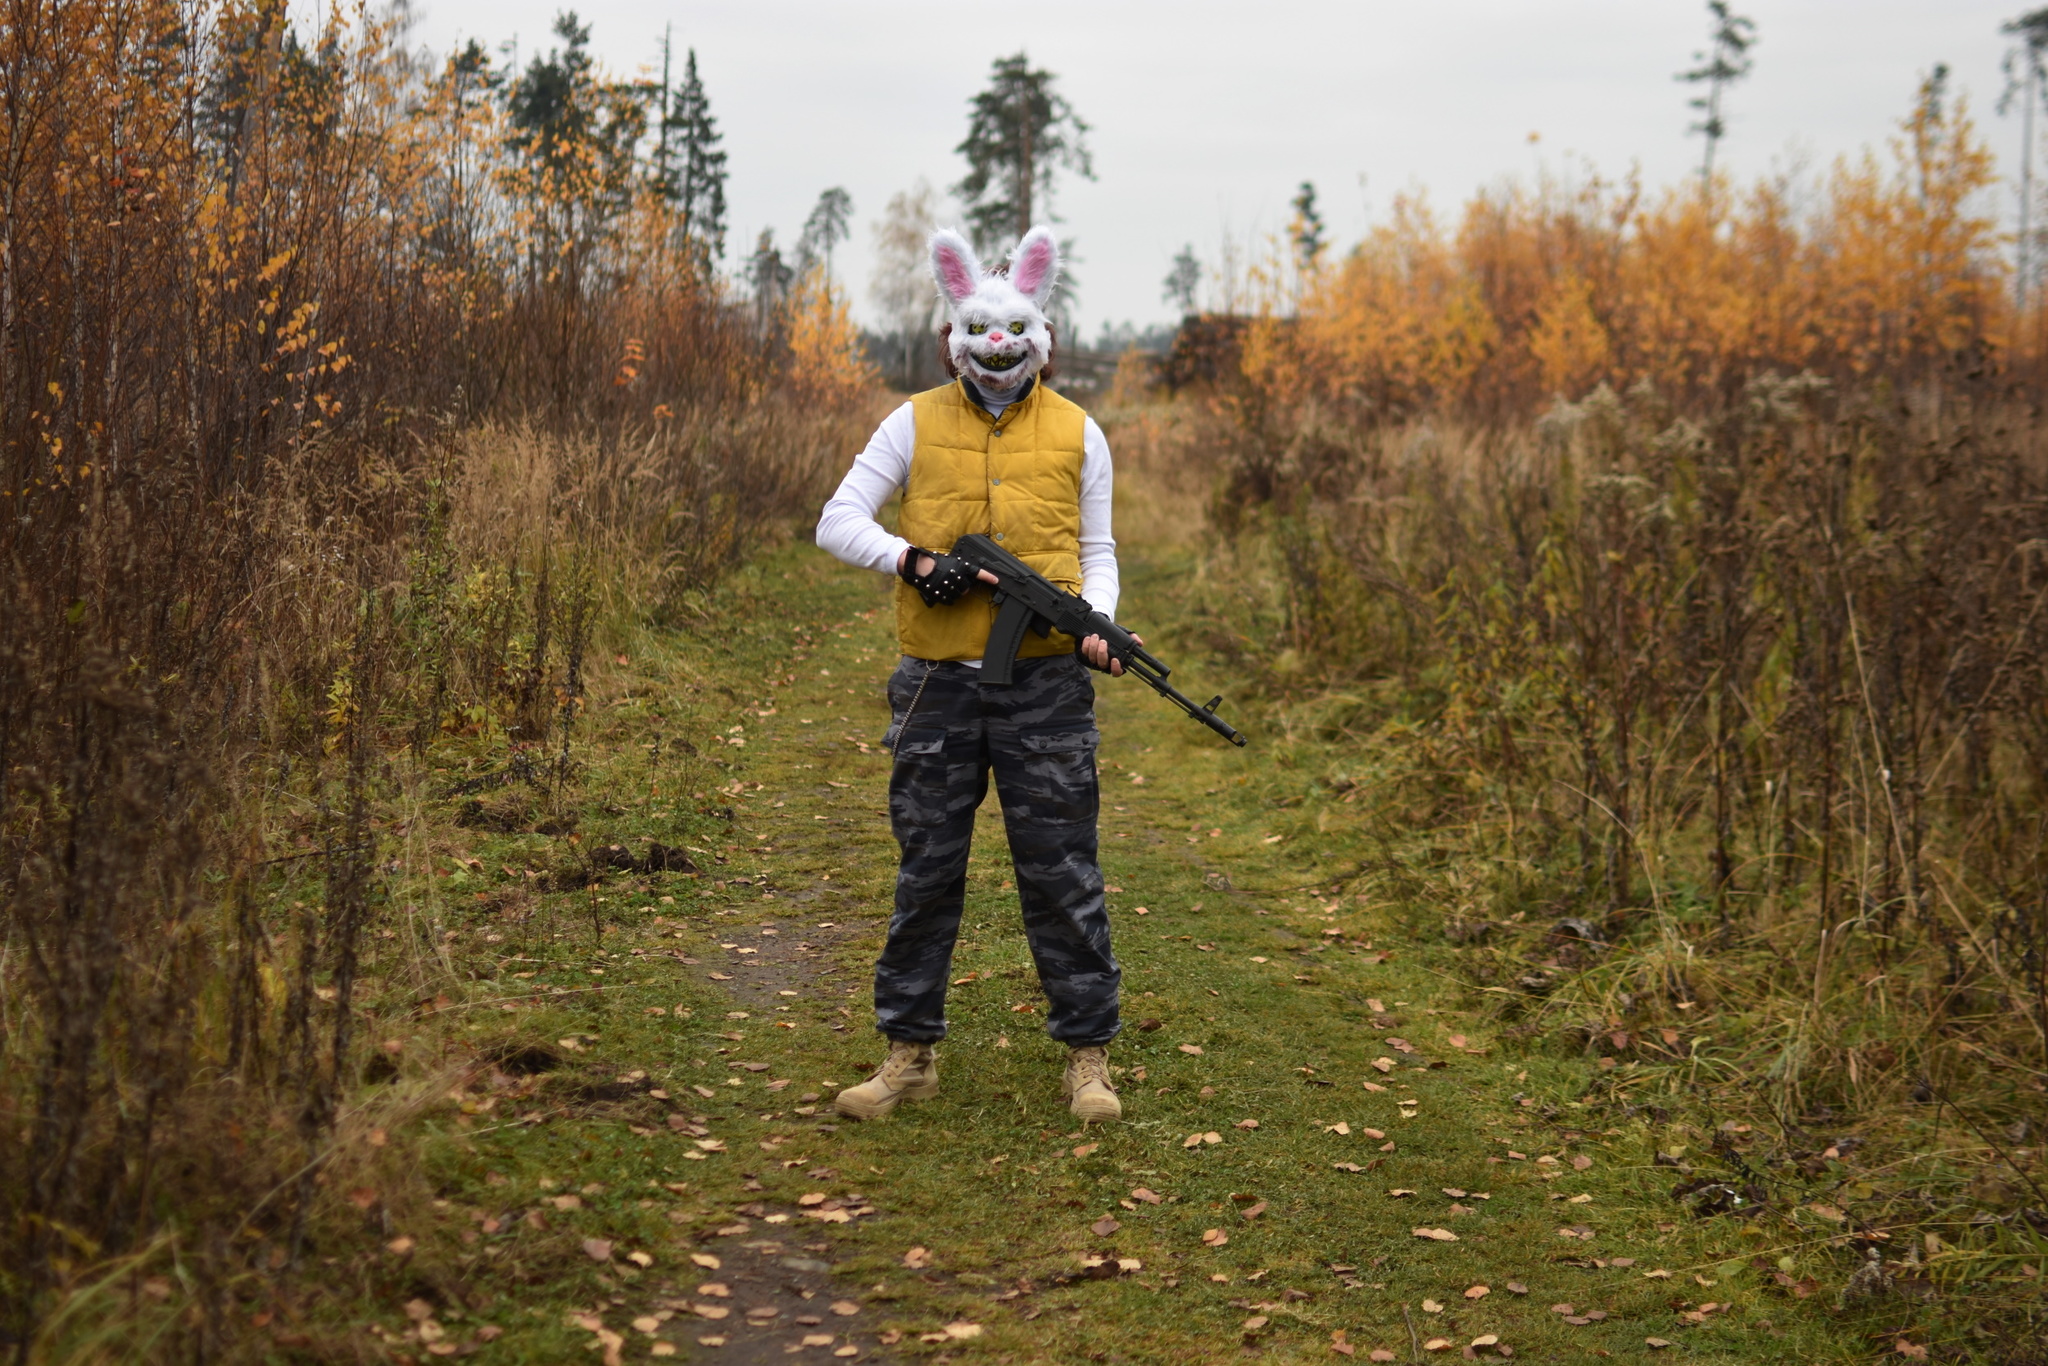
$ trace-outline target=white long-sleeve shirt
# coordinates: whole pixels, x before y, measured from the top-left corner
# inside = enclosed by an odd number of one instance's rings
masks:
[[[915,442],[913,406],[907,401],[885,418],[823,509],[816,533],[817,544],[847,564],[894,576],[900,556],[910,542],[885,530],[875,518],[879,509],[907,483]],[[1084,452],[1079,493],[1080,515],[1079,554],[1083,597],[1097,610],[1114,619],[1120,591],[1111,516],[1113,471],[1106,438],[1092,417],[1084,421]]]

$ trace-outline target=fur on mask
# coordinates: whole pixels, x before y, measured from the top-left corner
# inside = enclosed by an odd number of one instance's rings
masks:
[[[1060,261],[1057,243],[1049,229],[1039,226],[1028,231],[1005,265],[985,272],[970,243],[956,230],[942,229],[933,234],[928,245],[933,274],[949,310],[949,322],[942,331],[943,356],[949,373],[972,380],[976,387],[995,398],[1016,392],[1028,378],[1048,372],[1054,349],[1053,330],[1044,310],[1057,285]]]

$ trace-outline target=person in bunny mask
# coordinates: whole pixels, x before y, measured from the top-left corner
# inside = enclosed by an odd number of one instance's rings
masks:
[[[935,1044],[946,1036],[945,995],[962,909],[974,817],[993,774],[1003,810],[1026,934],[1049,1005],[1048,1033],[1070,1049],[1061,1089],[1083,1121],[1117,1120],[1123,1111],[1109,1072],[1107,1046],[1119,1030],[1120,969],[1113,953],[1098,854],[1095,697],[1087,666],[1121,673],[1102,639],[1026,635],[1011,686],[982,685],[978,672],[996,608],[948,550],[962,534],[985,533],[1048,578],[1114,618],[1119,586],[1111,519],[1111,459],[1102,431],[1081,408],[1047,388],[1055,340],[1045,310],[1057,284],[1060,253],[1051,232],[1035,226],[1021,240],[1006,267],[986,270],[961,234],[942,229],[929,240],[931,268],[950,315],[940,339],[951,384],[913,396],[882,423],[822,512],[817,544],[851,565],[894,574],[901,661],[890,682],[890,820],[902,850],[893,913],[875,975],[876,1024],[891,1043],[889,1058],[870,1079],[837,1095],[838,1113],[866,1120],[937,1092]],[[876,522],[878,508],[900,491],[899,535]]]

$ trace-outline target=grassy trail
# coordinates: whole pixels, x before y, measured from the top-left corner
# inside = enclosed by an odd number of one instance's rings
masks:
[[[869,969],[886,920],[895,851],[886,829],[883,681],[895,660],[884,586],[798,547],[751,568],[723,592],[717,609],[738,631],[647,637],[594,692],[579,847],[686,844],[703,873],[619,873],[601,885],[541,895],[495,925],[486,1007],[466,1029],[477,1056],[461,1100],[429,1114],[435,1204],[402,1229],[408,1270],[383,1281],[394,1306],[381,1329],[397,1357],[476,1345],[483,1361],[644,1360],[1268,1361],[1490,1357],[1810,1362],[1867,1358],[1872,1350],[1821,1294],[1797,1298],[1770,1273],[1796,1272],[1831,1230],[1687,1219],[1652,1155],[1683,1141],[1644,1117],[1583,1104],[1585,1062],[1517,1054],[1493,1037],[1484,998],[1451,978],[1446,948],[1414,942],[1400,927],[1459,871],[1454,831],[1372,839],[1323,783],[1314,744],[1280,740],[1225,703],[1252,743],[1237,752],[1131,683],[1100,682],[1103,856],[1126,985],[1125,1032],[1114,1048],[1128,1119],[1083,1133],[1057,1095],[1063,1053],[1046,1039],[992,793],[977,836],[938,1097],[874,1125],[835,1124],[829,1098],[881,1056],[867,1004]],[[435,854],[466,877],[448,904],[496,908],[564,839],[470,822]],[[1128,563],[1127,613],[1143,630],[1186,592],[1186,566],[1165,557]],[[1172,651],[1195,696],[1232,689],[1214,670]],[[442,1287],[403,1317],[396,1303],[421,1284]],[[710,795],[677,805],[677,781]]]

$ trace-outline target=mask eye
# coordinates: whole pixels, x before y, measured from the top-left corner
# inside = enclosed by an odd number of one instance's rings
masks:
[[[988,329],[986,323],[975,322],[969,324],[967,329],[970,335],[977,336],[983,335]]]
[[[1008,329],[1011,334],[1019,336],[1023,335],[1026,330],[1026,323],[1021,320],[1011,322]]]

